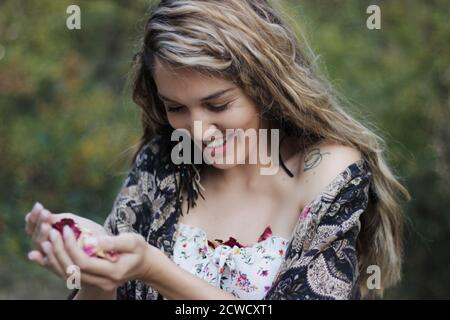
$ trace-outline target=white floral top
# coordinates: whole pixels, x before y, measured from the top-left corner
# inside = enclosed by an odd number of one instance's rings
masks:
[[[274,235],[268,226],[255,244],[248,246],[242,245],[231,237],[225,243],[221,240],[209,241],[204,231],[196,227],[181,223],[174,247],[173,261],[179,266],[205,280],[211,284],[224,290],[241,299],[262,299],[270,288],[282,261],[289,241]]]

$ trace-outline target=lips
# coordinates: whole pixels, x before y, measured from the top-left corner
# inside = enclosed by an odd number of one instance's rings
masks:
[[[235,133],[234,132],[230,134],[224,139],[219,140],[221,141],[215,140],[214,140],[208,143],[203,142],[203,146],[204,148],[213,149],[219,148],[224,146],[226,143]]]

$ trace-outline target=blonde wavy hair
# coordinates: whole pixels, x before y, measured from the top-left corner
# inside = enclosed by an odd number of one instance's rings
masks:
[[[384,289],[398,282],[401,278],[403,213],[400,201],[404,198],[410,200],[409,193],[388,166],[383,155],[385,147],[384,140],[371,129],[357,121],[342,108],[343,103],[331,85],[318,70],[316,58],[302,36],[302,42],[282,18],[281,11],[266,0],[163,0],[151,7],[140,51],[135,55],[133,73],[133,99],[142,110],[143,135],[140,142],[140,148],[157,133],[169,127],[163,102],[159,99],[152,72],[156,58],[167,65],[177,68],[185,68],[234,81],[261,109],[261,114],[277,121],[286,131],[295,132],[302,138],[302,146],[306,148],[319,140],[331,141],[359,149],[366,160],[373,175],[369,204],[366,214],[361,216],[361,229],[357,245],[360,272],[359,285],[362,298],[368,298],[382,295]],[[366,270],[371,265],[378,265],[382,271],[381,290],[368,290],[366,285],[368,277]]]

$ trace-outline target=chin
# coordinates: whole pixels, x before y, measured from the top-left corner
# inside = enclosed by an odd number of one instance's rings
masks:
[[[223,163],[225,164],[211,163],[213,164],[209,164],[213,167],[217,169],[224,170],[228,170],[233,168],[239,165],[234,163],[232,164],[227,164]]]
[[[203,160],[209,165],[210,165],[215,168],[223,170],[228,170],[244,164],[248,164],[248,155],[241,154],[232,156],[231,159],[230,163],[227,163],[228,159],[226,155],[215,157],[211,157],[208,155],[203,154],[205,155],[204,156]]]

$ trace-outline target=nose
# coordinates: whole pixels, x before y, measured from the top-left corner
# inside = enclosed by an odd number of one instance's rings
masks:
[[[191,135],[196,143],[201,145],[203,141],[210,141],[212,136],[218,134],[220,130],[218,128],[217,124],[215,123],[213,118],[201,111],[196,113],[192,112],[191,115],[191,120],[190,129]]]
[[[200,145],[203,143],[207,143],[211,141],[213,136],[217,139],[221,136],[221,133],[217,126],[213,124],[210,125],[200,120],[196,120],[193,124],[193,132],[191,132],[192,138],[193,136],[194,141]]]

